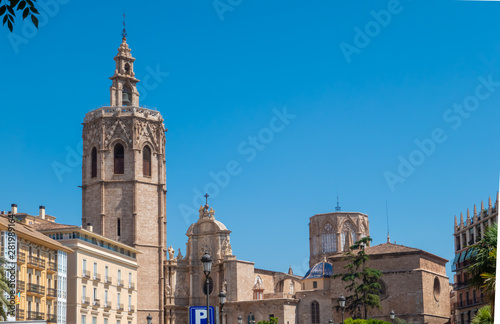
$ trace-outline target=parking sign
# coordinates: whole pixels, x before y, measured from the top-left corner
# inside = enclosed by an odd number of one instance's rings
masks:
[[[193,306],[189,307],[189,323],[192,324],[206,324],[207,322],[207,307],[205,306]],[[210,324],[216,324],[215,319],[215,310],[213,306],[209,306]]]

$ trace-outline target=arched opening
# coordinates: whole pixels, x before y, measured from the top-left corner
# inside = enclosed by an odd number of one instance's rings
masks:
[[[317,301],[313,301],[311,304],[311,320],[312,324],[319,324],[320,322],[319,304]]]
[[[119,143],[114,146],[114,174],[124,174],[124,148],[122,144]]]
[[[143,175],[146,176],[150,177],[151,175],[151,149],[146,145],[143,150]]]
[[[132,102],[132,95],[131,97],[132,91],[129,89],[131,88],[127,85],[124,85],[122,91],[122,105],[125,106],[130,106]]]
[[[345,222],[342,228],[341,237],[342,252],[343,251],[348,251],[351,245],[355,244],[355,235],[354,226],[348,221],[346,222]]]
[[[440,296],[441,290],[439,278],[436,276],[434,280],[433,292],[435,300],[438,301]],[[474,292],[475,294],[475,291]]]
[[[333,252],[337,251],[337,248],[336,235],[334,227],[329,223],[327,223],[323,228],[321,233],[322,237],[322,252],[324,253],[329,252]]]
[[[95,147],[94,147],[91,152],[91,176],[92,178],[97,177],[97,151]]]

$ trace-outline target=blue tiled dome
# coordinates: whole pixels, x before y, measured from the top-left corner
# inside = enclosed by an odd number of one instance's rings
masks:
[[[325,262],[320,262],[316,264],[310,269],[308,271],[302,279],[302,280],[307,279],[329,278],[333,275],[333,268],[332,264],[329,263],[324,261]]]

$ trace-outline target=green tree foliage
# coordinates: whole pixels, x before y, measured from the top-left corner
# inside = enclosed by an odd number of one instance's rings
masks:
[[[36,17],[39,13],[34,4],[37,0],[0,0],[0,18],[4,17],[3,18],[3,25],[7,24],[8,27],[11,32],[13,31],[14,20],[16,16],[16,13],[22,13],[23,20],[30,17],[33,24],[38,28],[38,18]]]
[[[278,318],[272,317],[271,317],[269,321],[260,321],[256,324],[278,324]]]
[[[6,259],[2,257],[0,257],[0,318],[4,320],[5,322],[7,319],[7,308],[10,304],[9,305],[9,301],[5,296],[4,292],[6,293],[10,293],[9,281],[8,280],[5,275],[5,271],[4,264],[6,263]]]
[[[351,294],[346,297],[346,311],[352,314],[353,318],[358,318],[362,317],[367,320],[369,308],[381,308],[380,301],[381,286],[379,280],[382,274],[379,270],[370,268],[365,265],[369,258],[364,249],[373,240],[369,237],[365,237],[355,243],[345,255],[345,259],[349,261],[344,267],[347,271],[347,273],[335,275],[335,278],[339,277],[348,284],[344,288]],[[336,310],[340,310],[340,306],[336,306]],[[363,316],[361,316],[361,310],[363,310]]]
[[[466,269],[472,276],[468,283],[484,291],[490,300],[492,317],[494,314],[494,304],[496,280],[496,263],[498,227],[496,223],[495,224],[487,228],[481,241],[474,247],[475,251],[475,255],[470,266]]]
[[[382,320],[372,319],[355,319],[349,318],[344,321],[345,324],[389,324],[391,323]]]
[[[394,320],[394,324],[412,324],[402,319],[396,317]]]
[[[491,306],[487,305],[478,310],[477,314],[476,315],[472,321],[471,324],[494,324],[493,319],[491,311]]]

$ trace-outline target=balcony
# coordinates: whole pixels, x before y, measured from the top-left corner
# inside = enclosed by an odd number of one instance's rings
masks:
[[[52,323],[57,323],[57,315],[55,314],[47,314],[47,322]]]
[[[31,267],[41,269],[45,269],[45,260],[42,259],[34,256],[29,256],[28,261],[28,266]]]
[[[99,308],[100,306],[100,300],[98,299],[94,299],[92,304],[93,308]]]
[[[117,313],[121,313],[124,309],[123,304],[117,304]]]
[[[48,288],[48,290],[47,297],[52,298],[56,298],[57,296],[57,290],[54,288]]]
[[[101,275],[97,273],[94,273],[93,276],[93,280],[95,281],[99,281],[100,283],[101,279]]]
[[[25,282],[20,280],[18,280],[17,283],[17,290],[20,291],[24,291],[25,289]]]
[[[88,297],[82,297],[82,306],[86,306],[90,305],[90,298]]]
[[[91,274],[90,271],[87,270],[83,270],[82,273],[82,277],[85,278],[89,279],[91,278]]]
[[[135,283],[131,282],[129,282],[128,289],[132,289],[131,290],[135,289]]]
[[[22,309],[17,309],[16,312],[16,319],[19,321],[23,321],[25,318],[25,311]]]
[[[105,277],[104,282],[104,283],[109,285],[112,284],[112,277],[109,276]]]
[[[57,263],[55,262],[49,262],[49,266],[47,270],[50,272],[57,272]]]
[[[469,287],[468,286],[468,280],[465,280],[461,281],[457,281],[456,283],[456,287],[455,289],[457,290],[465,288]]]
[[[40,285],[29,283],[28,282],[27,291],[28,293],[36,295],[41,295],[41,296],[45,295],[45,287]]]
[[[21,252],[18,252],[17,258],[17,262],[20,263],[24,263],[26,262],[26,258],[25,253]]]
[[[27,321],[28,320],[45,320],[45,314],[41,312],[28,311]]]
[[[129,314],[133,314],[135,310],[133,306],[129,306],[128,308],[128,312]]]
[[[123,280],[117,280],[117,286],[120,287],[124,287],[124,283]]]
[[[461,309],[469,307],[471,307],[486,303],[486,298],[484,298],[478,297],[480,298],[466,300],[464,301],[456,302],[455,305],[455,309]]]
[[[110,310],[112,307],[112,303],[109,301],[105,301],[104,304],[104,309],[106,310]]]

